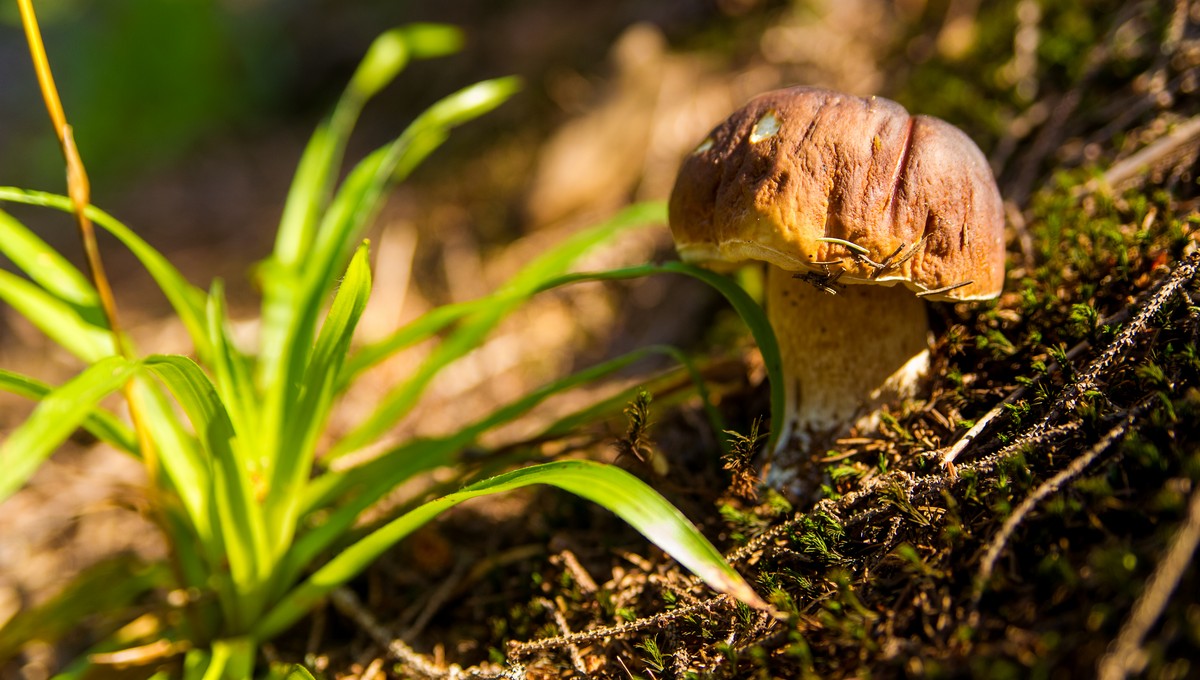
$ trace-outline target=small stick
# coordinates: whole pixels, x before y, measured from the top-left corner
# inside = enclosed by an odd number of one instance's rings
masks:
[[[871,277],[873,279],[877,278],[881,273],[892,266],[892,262],[900,253],[905,247],[905,243],[901,243],[895,250],[881,261]]]
[[[814,272],[808,272],[801,274],[796,274],[792,276],[811,285],[820,291],[835,296],[838,292],[837,282],[844,273],[844,270],[840,270],[834,274],[826,273],[822,274]]]
[[[865,247],[850,241],[833,237],[818,237],[816,241],[836,244],[845,247],[855,253],[862,255],[867,255],[870,251]]]
[[[562,637],[569,637],[572,633],[563,614],[552,601],[546,598],[539,598],[539,602],[546,610],[550,612]],[[582,655],[579,650],[578,646],[572,643],[567,643],[565,646],[571,658],[575,671],[584,677],[588,676],[587,667]]]
[[[893,262],[892,259],[905,247],[902,243],[893,254],[888,256],[881,264],[881,268],[877,269],[872,275],[872,279],[877,279],[885,270],[897,268],[914,257],[920,250],[928,236],[923,235],[912,247],[909,252],[899,259]]]
[[[1190,563],[1200,541],[1200,490],[1194,490],[1189,501],[1187,516],[1173,538],[1164,556],[1148,579],[1145,589],[1134,604],[1129,618],[1123,625],[1108,651],[1100,660],[1097,667],[1097,676],[1100,680],[1121,679],[1140,672],[1145,667],[1146,655],[1142,645],[1146,635],[1157,622]]]
[[[454,567],[450,574],[442,580],[421,609],[415,620],[401,633],[400,637],[406,639],[414,639],[422,632],[429,622],[456,590],[469,570],[470,562],[462,558]]]
[[[1085,185],[1085,190],[1095,190],[1098,185],[1114,190],[1118,190],[1138,177],[1145,169],[1171,160],[1175,157],[1185,155],[1189,149],[1193,149],[1200,138],[1200,116],[1196,116],[1177,125],[1170,133],[1115,164],[1103,176],[1102,183],[1094,180]]]
[[[515,658],[526,657],[536,653],[573,644],[589,644],[605,638],[622,638],[638,631],[650,628],[661,628],[674,621],[692,616],[702,612],[711,613],[720,608],[732,608],[731,601],[727,595],[721,594],[698,602],[652,616],[612,626],[530,641],[509,641],[507,648],[509,656]]]
[[[944,293],[973,284],[973,280],[967,280],[965,281],[940,288],[923,291],[916,293],[916,297],[927,297]]]
[[[972,604],[973,616],[977,614],[978,606],[984,590],[993,573],[998,558],[1017,528],[1042,500],[1061,489],[1063,485],[1081,474],[1119,439],[1125,434],[1138,415],[1150,404],[1150,400],[1144,400],[1129,411],[1119,424],[1110,429],[1096,444],[1085,453],[1072,461],[1068,466],[1036,488],[1014,511],[1006,520],[991,541],[983,558],[976,578]]]
[[[351,619],[375,642],[387,650],[388,655],[422,676],[430,678],[455,680],[464,677],[462,668],[454,664],[446,669],[440,668],[426,656],[420,654],[399,639],[393,637],[387,629],[363,606],[354,592],[345,587],[339,587],[330,592],[330,600],[339,611]]]

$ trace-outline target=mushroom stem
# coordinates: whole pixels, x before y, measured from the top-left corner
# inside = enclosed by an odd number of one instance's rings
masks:
[[[914,396],[929,367],[928,320],[924,302],[902,285],[842,285],[832,295],[782,269],[768,264],[766,312],[779,341],[785,385],[786,406],[779,443],[766,477],[769,485],[781,489],[797,476],[803,458],[856,428],[860,430],[874,426],[878,420],[877,407],[886,402]]]

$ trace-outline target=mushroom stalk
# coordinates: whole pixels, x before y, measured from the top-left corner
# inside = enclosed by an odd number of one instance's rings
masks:
[[[929,368],[928,320],[924,302],[903,285],[884,286],[852,285],[839,286],[833,295],[783,269],[768,264],[766,297],[767,313],[779,343],[785,384],[786,406],[779,444],[767,482],[778,488],[779,469],[795,471],[801,466],[780,457],[790,450],[804,456],[848,433],[851,427],[862,429],[873,426],[878,420],[877,408],[883,403],[914,396]]]

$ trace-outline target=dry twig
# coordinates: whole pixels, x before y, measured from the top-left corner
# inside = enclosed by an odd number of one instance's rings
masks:
[[[1010,515],[990,542],[980,565],[975,582],[975,590],[972,600],[972,618],[977,617],[979,604],[984,590],[994,571],[996,562],[1017,528],[1040,502],[1050,495],[1057,492],[1068,482],[1081,474],[1125,434],[1136,419],[1150,405],[1150,399],[1146,399],[1130,410],[1125,417],[1084,454],[1074,459],[1068,466],[1036,488]]]
[[[1146,658],[1142,645],[1146,636],[1161,616],[1171,596],[1192,559],[1200,539],[1200,488],[1192,491],[1186,518],[1174,537],[1167,551],[1147,582],[1145,589],[1134,605],[1129,618],[1122,627],[1107,653],[1101,658],[1097,668],[1097,675],[1100,680],[1120,680],[1144,669]]]

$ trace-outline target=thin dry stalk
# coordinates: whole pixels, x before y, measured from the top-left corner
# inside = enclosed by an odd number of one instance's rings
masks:
[[[508,655],[512,658],[524,658],[551,650],[572,645],[589,644],[603,640],[621,638],[648,628],[661,628],[674,621],[704,613],[710,614],[721,608],[732,608],[728,596],[722,594],[677,609],[618,625],[601,627],[596,629],[525,642],[513,641],[508,644]]]
[[[1113,191],[1126,188],[1144,174],[1148,168],[1154,168],[1173,163],[1195,153],[1197,145],[1200,141],[1200,115],[1180,123],[1168,134],[1128,157],[1116,163],[1106,171],[1100,183],[1092,182],[1085,189],[1094,190],[1099,183]]]
[[[545,598],[539,598],[539,602],[546,610],[550,612],[562,637],[570,637],[571,631],[564,615],[553,602]],[[569,654],[575,671],[586,677],[588,674],[586,664],[579,650],[578,645],[572,643],[566,645]]]
[[[1100,660],[1097,667],[1097,675],[1100,680],[1119,680],[1139,672],[1144,668],[1146,657],[1142,644],[1146,636],[1161,616],[1169,599],[1176,589],[1200,542],[1200,488],[1192,491],[1186,518],[1175,535],[1166,553],[1150,577],[1145,589],[1134,605],[1129,618],[1124,624],[1107,652]]]
[[[990,542],[980,565],[975,581],[975,590],[972,600],[972,616],[977,615],[978,606],[985,587],[993,575],[996,562],[1016,530],[1038,504],[1050,495],[1057,492],[1067,483],[1080,475],[1126,433],[1138,415],[1148,407],[1150,400],[1145,400],[1129,411],[1125,417],[1084,454],[1076,458],[1065,468],[1038,486],[1010,515]]]
[[[402,632],[401,637],[408,639],[413,639],[423,631],[433,617],[452,595],[462,582],[469,570],[470,563],[464,559],[459,561],[449,575],[440,582],[428,599],[413,622]]]
[[[1200,255],[1194,254],[1179,263],[1163,281],[1142,296],[1135,305],[1137,313],[1100,354],[1065,389],[1049,413],[1021,437],[1029,440],[1038,436],[1064,413],[1075,408],[1081,396],[1096,386],[1098,377],[1117,359],[1119,353],[1133,344],[1136,337],[1147,328],[1151,320],[1176,293],[1186,292],[1182,288],[1194,279],[1200,266]],[[1004,407],[1024,397],[1029,387],[1023,386],[1015,390],[986,414],[942,455],[942,465],[949,466],[962,454],[1003,411]],[[1090,343],[1085,341],[1078,344],[1067,353],[1067,358],[1073,358],[1090,347]],[[1120,323],[1128,314],[1123,310],[1101,322],[1107,324]],[[1046,375],[1050,375],[1061,367],[1055,361],[1047,367]]]
[[[462,668],[456,665],[442,668],[425,656],[418,653],[406,644],[392,635],[362,604],[354,592],[343,587],[333,590],[329,598],[338,611],[352,620],[377,644],[386,649],[389,656],[421,676],[436,680],[457,680],[468,677]]]

